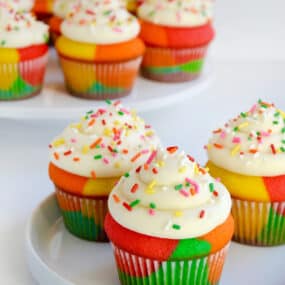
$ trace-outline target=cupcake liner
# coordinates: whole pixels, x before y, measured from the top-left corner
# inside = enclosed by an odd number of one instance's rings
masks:
[[[122,285],[171,285],[175,284],[184,285],[214,285],[218,284],[220,279],[226,255],[229,245],[225,246],[224,248],[217,252],[208,256],[189,260],[167,261],[162,261],[150,259],[132,254],[112,244],[120,280]]]
[[[48,53],[47,53],[39,57],[17,63],[0,63],[0,100],[15,100],[27,98],[33,96],[37,94],[41,91],[44,78],[47,61],[48,57]]]
[[[167,48],[163,48],[147,46],[145,55],[143,60],[142,67],[142,75],[147,78],[153,80],[164,82],[177,82],[190,81],[197,78],[201,74],[203,67],[208,45],[199,47],[181,49]]]
[[[285,202],[261,202],[241,200],[233,198],[232,214],[235,222],[235,230],[233,239],[238,242],[251,245],[264,246],[271,246],[285,244]]]
[[[101,100],[119,98],[128,95],[131,91],[137,75],[142,58],[141,57],[124,62],[108,63],[101,63],[87,62],[69,59],[62,56],[60,56],[60,62],[64,74],[66,87],[67,89],[72,95],[83,98]]]
[[[94,241],[107,242],[108,239],[104,230],[104,220],[107,213],[107,201],[108,197],[89,198],[76,196],[65,192],[60,189],[56,187],[57,200],[63,216],[64,223],[69,232],[78,237],[87,240]]]

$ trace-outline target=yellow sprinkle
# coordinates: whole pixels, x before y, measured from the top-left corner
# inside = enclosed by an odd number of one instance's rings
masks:
[[[87,154],[89,151],[89,147],[90,146],[86,145],[82,147],[82,154]]]
[[[238,153],[240,149],[240,145],[237,145],[232,149],[231,154],[233,156],[234,156]]]
[[[165,162],[163,161],[159,161],[157,162],[158,166],[163,167],[165,164]]]
[[[87,118],[85,117],[81,117],[82,122],[83,121],[87,120]]]
[[[154,194],[156,191],[152,188],[147,188],[145,191],[146,194]]]
[[[148,136],[149,137],[154,135],[154,131],[150,130],[146,132],[145,135],[146,136]]]
[[[112,130],[108,128],[105,128],[104,131],[104,135],[107,136],[111,136],[112,134]]]
[[[209,172],[209,168],[207,167],[203,169],[207,172]]]
[[[130,130],[128,128],[125,132],[125,136],[128,137],[130,133]]]
[[[116,126],[121,124],[120,123],[118,120],[115,120],[114,122],[114,126],[115,124]]]
[[[82,128],[82,124],[80,123],[74,123],[69,125],[71,126],[69,127],[73,128],[78,129],[78,130]]]
[[[148,186],[148,188],[152,189],[156,184],[157,183],[154,179]]]
[[[250,124],[247,122],[245,122],[241,124],[238,126],[238,129],[241,129],[248,126]]]
[[[117,161],[114,165],[115,168],[120,168],[121,166],[122,165],[118,162]]]
[[[65,142],[66,141],[62,138],[58,139],[53,142],[53,146],[56,147],[58,147],[64,144]]]
[[[195,174],[199,174],[200,173],[199,169],[197,165],[197,163],[195,163],[194,166],[194,170]]]
[[[178,172],[181,173],[186,173],[184,172],[188,169],[186,168],[188,167],[184,166],[180,168],[179,168]]]
[[[210,150],[211,149],[213,145],[211,144],[209,144],[205,146],[208,148],[206,149]]]
[[[182,217],[184,215],[182,211],[176,211],[174,214],[175,217]]]

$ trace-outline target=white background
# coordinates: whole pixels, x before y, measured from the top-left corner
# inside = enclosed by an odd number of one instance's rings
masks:
[[[164,143],[169,144],[179,145],[198,158],[202,162],[206,161],[202,147],[206,142],[211,130],[240,111],[247,109],[258,97],[277,102],[285,110],[285,99],[284,95],[285,83],[285,19],[284,15],[285,7],[285,2],[281,0],[273,0],[269,1],[261,0],[221,0],[217,2],[216,17],[217,38],[211,52],[214,62],[215,79],[209,89],[193,99],[186,100],[183,104],[175,105],[159,111],[142,114],[158,131]],[[46,196],[53,190],[47,176],[47,146],[52,137],[60,132],[69,121],[9,120],[0,119],[0,182],[1,188],[0,227],[0,284],[11,285],[17,284],[21,285],[36,284],[32,279],[26,265],[24,253],[24,231],[27,220],[33,208]],[[225,268],[222,285],[249,285],[253,284],[266,285],[285,285],[284,257],[285,251],[284,247],[265,249],[247,247],[234,245]]]

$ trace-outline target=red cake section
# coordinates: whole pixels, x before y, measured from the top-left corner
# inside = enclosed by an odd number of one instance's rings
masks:
[[[263,180],[269,195],[271,202],[276,202],[285,201],[285,175],[280,175],[282,176],[267,177],[263,177]]]
[[[36,45],[25,48],[17,49],[17,50],[19,54],[19,59],[20,61],[24,61],[36,58],[41,56],[47,53],[48,51],[48,46],[45,44],[41,44],[43,45]]]

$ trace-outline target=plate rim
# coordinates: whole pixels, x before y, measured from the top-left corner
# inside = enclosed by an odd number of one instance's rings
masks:
[[[42,259],[37,252],[35,248],[32,240],[33,224],[36,217],[42,207],[46,204],[51,203],[51,201],[56,199],[55,197],[55,193],[52,193],[40,202],[40,203],[33,211],[29,218],[26,226],[25,235],[25,245],[26,257],[29,269],[33,277],[39,284],[43,284],[50,285],[50,284],[57,285],[75,285],[75,284],[65,279],[61,276],[55,271],[50,268]],[[43,273],[46,279],[45,281],[39,276]]]

